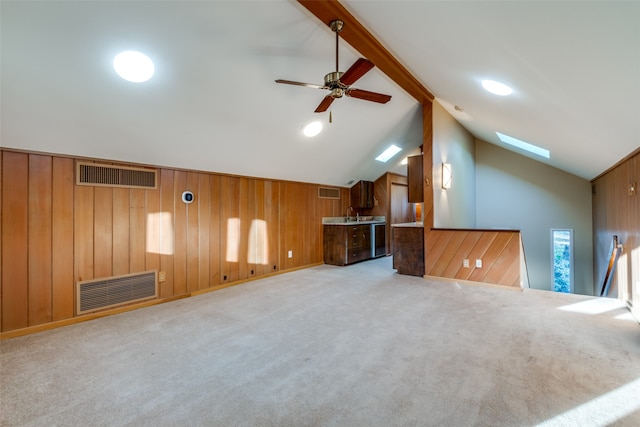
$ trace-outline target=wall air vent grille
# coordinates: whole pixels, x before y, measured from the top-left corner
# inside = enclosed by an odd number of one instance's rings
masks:
[[[340,192],[341,192],[339,188],[323,187],[318,187],[318,196],[319,198],[328,199],[340,199]]]
[[[157,289],[157,274],[155,270],[146,272],[77,282],[77,315],[119,306],[148,299],[157,298],[158,294]]]
[[[157,188],[157,171],[153,169],[147,169],[112,165],[108,165],[86,162],[76,162],[76,185],[104,186],[115,187],[136,188],[153,189]]]

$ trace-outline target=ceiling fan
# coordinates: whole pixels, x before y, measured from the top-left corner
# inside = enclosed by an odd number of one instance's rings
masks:
[[[324,76],[324,85],[319,85],[279,79],[275,83],[288,84],[326,90],[331,90],[330,94],[325,97],[318,106],[314,112],[318,113],[326,111],[335,99],[346,96],[384,104],[390,100],[392,96],[349,87],[375,66],[372,62],[364,58],[360,58],[344,73],[339,71],[338,60],[338,52],[339,34],[344,26],[344,22],[340,20],[335,20],[330,23],[330,29],[336,33],[336,71],[329,73]]]

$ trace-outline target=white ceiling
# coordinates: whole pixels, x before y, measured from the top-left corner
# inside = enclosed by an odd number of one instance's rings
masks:
[[[397,163],[421,144],[421,111],[416,101],[375,68],[352,86],[393,96],[386,106],[347,97],[333,102],[333,123],[328,124],[328,114],[312,113],[326,92],[320,90],[275,84],[277,78],[321,84],[324,74],[334,70],[334,33],[296,2],[279,1],[151,1],[19,2],[1,1],[1,146],[172,167],[345,186],[350,179],[375,179],[387,170],[404,171]],[[348,1],[342,3],[401,61],[473,135],[500,146],[496,130],[551,150],[549,164],[590,180],[640,146],[640,128],[635,101],[640,98],[640,2],[516,2]],[[148,82],[134,85],[119,78],[110,64],[116,53],[128,49],[144,51],[155,61],[156,75]],[[484,78],[494,78],[514,87],[514,95],[501,99],[484,91],[478,83]],[[392,142],[405,149],[386,166],[372,159]],[[301,135],[302,126],[316,118],[324,122],[324,132],[311,140]],[[361,55],[341,41],[340,61],[343,72]],[[452,109],[455,104],[464,108],[462,115]]]

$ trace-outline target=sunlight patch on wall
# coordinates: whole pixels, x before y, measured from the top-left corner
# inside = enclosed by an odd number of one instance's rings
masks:
[[[147,216],[147,228],[146,251],[150,253],[155,253],[163,255],[174,255],[174,235],[172,214],[169,212],[160,212],[158,213],[149,213]]]
[[[227,223],[227,235],[226,258],[226,262],[239,262],[240,229],[241,222],[239,218],[228,218]]]
[[[249,237],[249,247],[247,260],[249,264],[258,264],[267,265],[269,257],[268,248],[268,243],[267,222],[263,220],[255,219],[251,222]]]

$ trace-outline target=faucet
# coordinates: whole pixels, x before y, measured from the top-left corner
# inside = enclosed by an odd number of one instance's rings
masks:
[[[356,222],[359,222],[359,212],[357,212],[356,215]]]

